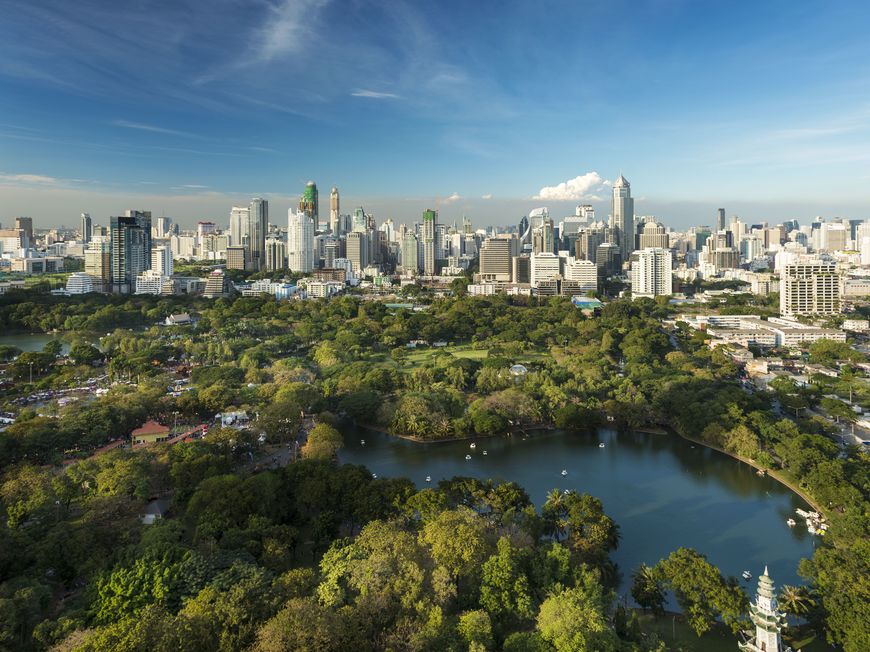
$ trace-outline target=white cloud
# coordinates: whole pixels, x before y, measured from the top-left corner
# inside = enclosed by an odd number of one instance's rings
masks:
[[[326,4],[328,0],[284,0],[271,7],[271,13],[257,38],[256,58],[261,61],[269,61],[281,55],[299,51],[306,45],[307,40],[313,36],[312,31],[318,10]]]
[[[386,92],[382,92],[365,89],[357,89],[350,94],[354,97],[358,97],[376,99],[398,99],[401,97],[397,94]]]
[[[118,127],[155,133],[179,136],[191,138],[203,138],[200,136],[192,133],[156,126],[119,119],[112,121],[111,125]]]
[[[591,171],[553,186],[543,187],[533,199],[560,201],[589,200],[594,200],[595,196],[594,192],[611,183],[604,179],[596,171]]]
[[[34,184],[56,184],[59,180],[56,178],[48,176],[31,174],[0,174],[0,182]]]
[[[453,192],[450,196],[443,199],[442,202],[443,204],[447,204],[455,202],[461,200],[462,198],[457,192]]]
[[[192,184],[185,184],[179,187],[182,187],[180,188],[195,189],[205,189],[210,187],[206,185]]]
[[[488,193],[481,196],[481,199],[485,200],[489,200],[493,199],[493,194],[489,193]]]

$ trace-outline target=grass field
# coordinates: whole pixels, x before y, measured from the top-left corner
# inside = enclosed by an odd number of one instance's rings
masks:
[[[419,349],[414,349],[404,356],[402,366],[406,369],[414,369],[422,365],[436,355],[447,353],[459,358],[482,360],[489,356],[489,349],[482,349],[474,348],[469,344],[461,344],[437,348],[427,347]],[[532,364],[540,361],[548,355],[545,350],[539,351],[528,351],[512,358],[513,363]]]

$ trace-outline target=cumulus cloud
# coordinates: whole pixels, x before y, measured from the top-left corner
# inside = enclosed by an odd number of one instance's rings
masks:
[[[494,196],[490,193],[488,193],[481,196],[481,199],[486,200],[491,200],[493,197]]]
[[[597,198],[595,193],[611,183],[604,179],[596,171],[591,171],[553,186],[546,186],[541,189],[534,199],[559,201],[592,200]]]
[[[399,99],[400,96],[396,94],[387,92],[382,92],[365,89],[357,89],[350,94],[354,97],[357,97],[375,99]]]

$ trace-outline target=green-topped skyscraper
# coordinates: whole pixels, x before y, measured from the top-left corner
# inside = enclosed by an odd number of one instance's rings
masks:
[[[304,213],[313,220],[315,230],[320,229],[319,218],[319,195],[315,181],[309,181],[306,185],[298,207],[299,211]]]

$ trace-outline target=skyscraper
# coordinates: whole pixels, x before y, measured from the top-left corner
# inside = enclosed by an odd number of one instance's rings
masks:
[[[283,270],[287,268],[286,255],[286,244],[282,239],[276,238],[268,238],[266,241],[266,271],[272,271]]]
[[[825,261],[819,258],[809,257],[785,264],[781,272],[780,291],[780,312],[782,317],[800,315],[827,315],[841,313],[840,294],[840,280],[835,263]]]
[[[253,198],[250,205],[248,233],[249,242],[248,247],[250,253],[249,258],[249,262],[251,270],[256,270],[265,269],[265,241],[268,228],[269,211],[268,201],[261,198]]]
[[[173,265],[173,258],[171,248],[166,246],[161,246],[152,248],[151,259],[151,270],[160,276],[171,276],[174,270]]]
[[[247,244],[248,226],[250,218],[250,207],[232,207],[230,217],[230,231],[231,245],[236,246],[243,246]]]
[[[716,228],[717,231],[726,229],[726,223],[725,208],[718,208]]]
[[[124,216],[112,216],[110,220],[111,264],[111,281],[114,292],[125,294],[132,293],[135,288],[135,280],[138,275],[151,267],[151,212],[128,210]]]
[[[91,216],[87,213],[81,213],[81,229],[82,243],[85,245],[91,241],[93,232]]]
[[[314,220],[307,212],[290,210],[288,212],[288,230],[287,234],[288,240],[287,248],[288,258],[288,267],[291,271],[308,273],[314,269]]]
[[[436,274],[436,236],[437,212],[430,209],[423,210],[423,274],[432,276]]]
[[[313,220],[315,230],[319,230],[319,197],[317,187],[315,181],[309,181],[306,185],[299,203],[299,211],[303,212]]]
[[[612,190],[611,229],[616,237],[616,243],[620,249],[621,256],[624,261],[629,259],[631,252],[635,249],[634,236],[635,232],[634,225],[634,205],[630,190],[630,183],[621,175],[614,184]]]
[[[652,297],[672,294],[672,250],[655,247],[651,247],[637,251],[631,265],[632,293],[633,298],[644,297]]]
[[[340,206],[339,199],[339,192],[337,187],[333,186],[330,193],[330,209],[329,228],[336,237],[342,234],[339,231],[340,226],[339,215]]]
[[[346,257],[350,262],[355,273],[360,271],[368,265],[368,239],[365,231],[354,231],[347,234],[346,241]]]
[[[15,229],[22,229],[26,238],[25,247],[33,247],[33,221],[31,217],[17,217],[15,221]]]
[[[368,225],[368,219],[362,206],[355,208],[352,218],[351,230],[355,232],[366,232]]]

